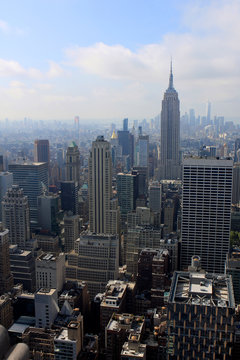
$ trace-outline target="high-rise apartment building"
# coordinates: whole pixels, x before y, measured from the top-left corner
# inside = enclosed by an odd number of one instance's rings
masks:
[[[2,205],[1,205],[3,198],[5,195],[8,189],[11,188],[11,187],[13,183],[13,175],[9,172],[0,172],[0,221],[2,221]]]
[[[45,162],[49,164],[50,162],[50,155],[49,144],[49,140],[35,140],[34,143],[34,162]]]
[[[48,164],[44,162],[40,162],[34,163],[27,161],[20,161],[20,162],[9,165],[9,171],[13,173],[13,183],[17,185],[21,188],[23,188],[24,193],[28,198],[30,210],[30,223],[31,229],[37,228],[38,222],[38,209],[37,200],[38,196],[42,195],[48,188]]]
[[[89,213],[90,231],[94,233],[102,234],[107,233],[107,214],[110,209],[110,201],[112,197],[112,171],[111,148],[109,142],[105,141],[103,136],[98,136],[96,140],[92,144],[92,148],[90,152],[89,163]]]
[[[67,149],[66,156],[66,180],[69,181],[73,181],[78,183],[79,185],[80,173],[80,153],[78,147],[74,141],[72,141],[68,147]]]
[[[11,244],[17,244],[20,249],[24,249],[27,241],[30,239],[30,230],[29,207],[28,198],[24,194],[23,190],[17,185],[13,185],[7,192],[2,202],[2,208],[3,222],[6,228],[9,229],[9,240]]]
[[[211,272],[224,272],[224,265],[229,248],[231,213],[232,184],[233,160],[225,160],[208,158],[204,159],[200,158],[185,158],[183,164],[183,183],[182,206],[182,221],[181,232],[182,244],[181,248],[182,252],[181,259],[181,263],[182,269],[186,269],[193,255],[197,255],[201,257],[202,265],[205,270]]]
[[[8,239],[9,230],[4,228],[2,223],[0,223],[0,295],[6,292],[10,291],[13,286],[13,277],[10,270],[9,248],[9,237]]]
[[[169,82],[169,88],[165,91],[164,98],[162,102],[161,121],[161,143],[160,166],[160,174],[159,172],[160,179],[176,179],[181,176],[180,157],[180,115],[178,93],[173,87],[173,83],[172,64],[171,66]]]

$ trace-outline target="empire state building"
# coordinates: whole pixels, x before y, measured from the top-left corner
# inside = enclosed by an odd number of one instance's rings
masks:
[[[180,115],[178,94],[176,90],[174,89],[173,85],[172,62],[171,64],[169,82],[169,88],[165,91],[163,100],[162,100],[161,123],[161,146],[159,175],[160,179],[177,179],[181,177],[180,154]]]

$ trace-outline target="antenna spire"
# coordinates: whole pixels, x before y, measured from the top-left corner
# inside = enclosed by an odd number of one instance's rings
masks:
[[[173,80],[172,65],[172,57],[171,60],[170,65],[170,69],[169,84],[169,88],[167,89],[174,89],[173,84]]]

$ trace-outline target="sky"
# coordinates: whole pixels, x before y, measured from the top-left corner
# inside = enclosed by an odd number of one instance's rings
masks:
[[[179,95],[182,115],[193,107],[197,114],[205,115],[207,101],[212,102],[212,115],[223,115],[227,119],[240,118],[240,0],[234,0],[147,0],[9,0],[0,2],[0,120],[7,118],[17,120],[26,117],[47,120],[57,119],[62,120],[72,119],[77,115],[86,121],[91,119],[110,120],[127,118],[132,119],[152,118],[160,113],[163,94],[168,86],[170,61],[172,56],[175,88]]]

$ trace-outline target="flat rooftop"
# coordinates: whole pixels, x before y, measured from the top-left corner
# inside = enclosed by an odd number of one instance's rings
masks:
[[[201,305],[219,307],[228,307],[235,308],[235,303],[231,278],[229,275],[219,274],[215,274],[196,272],[175,272],[172,283],[169,298],[169,303],[183,303],[195,305]]]
[[[130,332],[136,334],[141,334],[144,323],[144,317],[142,316],[135,316],[132,314],[122,313],[124,314],[113,314],[108,324],[106,329],[112,331],[120,331],[121,329],[125,329]]]

